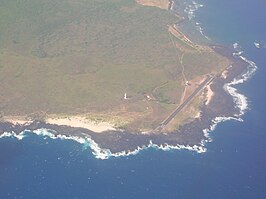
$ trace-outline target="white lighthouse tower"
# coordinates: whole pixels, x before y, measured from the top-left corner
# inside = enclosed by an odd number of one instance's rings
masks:
[[[127,100],[128,98],[127,97],[127,93],[124,94],[124,99]]]

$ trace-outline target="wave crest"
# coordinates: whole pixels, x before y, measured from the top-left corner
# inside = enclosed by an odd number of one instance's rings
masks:
[[[230,120],[236,120],[242,122],[243,122],[243,119],[241,118],[245,113],[248,109],[248,102],[247,97],[242,94],[240,94],[236,88],[234,86],[245,82],[251,78],[255,73],[258,67],[257,66],[254,62],[248,59],[242,55],[244,52],[241,46],[237,42],[232,45],[236,52],[233,53],[233,56],[238,57],[248,64],[248,66],[245,72],[240,75],[239,77],[235,78],[230,82],[224,85],[224,90],[232,96],[235,104],[235,107],[239,109],[239,113],[234,115],[235,116],[227,117],[217,117],[212,120],[212,125],[208,128],[203,130],[206,140],[203,141],[204,143],[212,141],[211,140],[209,133],[215,130],[216,127],[219,123],[224,122]]]
[[[115,153],[113,153],[108,149],[106,149],[100,148],[98,144],[92,139],[88,137],[82,138],[83,137],[74,136],[70,136],[58,134],[53,130],[49,129],[47,129],[41,128],[43,129],[39,129],[32,131],[26,130],[18,134],[17,134],[13,132],[9,133],[10,132],[6,132],[0,135],[0,138],[9,137],[15,138],[19,140],[21,140],[26,137],[27,137],[28,134],[35,134],[39,136],[48,137],[52,139],[71,140],[72,140],[83,145],[90,147],[95,158],[104,160],[113,157],[121,157],[126,156],[135,155],[142,151],[142,150],[146,150],[151,148],[159,150],[167,151],[172,150],[177,150],[184,149],[197,152],[197,153],[201,153],[206,152],[206,148],[202,145],[187,146],[183,145],[178,145],[174,146],[166,144],[159,145],[155,144],[150,141],[150,142],[147,146],[137,147],[137,149],[130,151],[123,151]]]

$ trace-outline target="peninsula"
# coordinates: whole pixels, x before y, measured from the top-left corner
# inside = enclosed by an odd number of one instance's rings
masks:
[[[223,89],[224,85],[230,82],[245,69],[246,63],[240,59],[232,56],[230,50],[223,47],[195,43],[190,37],[182,32],[178,25],[185,18],[173,9],[174,1],[164,0],[95,0],[60,1],[52,0],[43,1],[39,0],[15,1],[4,0],[0,5],[0,112],[1,116],[0,133],[11,132],[19,133],[24,130],[33,130],[44,128],[55,130],[59,134],[83,137],[89,137],[97,143],[101,148],[108,149],[114,153],[133,150],[140,146],[148,145],[151,141],[159,145],[179,145],[190,146],[199,145],[206,138],[203,130],[210,126],[214,118],[219,116],[224,117],[230,116],[237,111],[231,95]]]

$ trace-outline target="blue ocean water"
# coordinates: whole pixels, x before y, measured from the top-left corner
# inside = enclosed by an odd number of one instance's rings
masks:
[[[208,149],[207,153],[199,154],[188,151],[174,151],[166,152],[150,149],[142,152],[138,155],[104,160],[95,159],[90,150],[82,145],[70,140],[54,140],[35,135],[29,136],[19,141],[13,138],[0,138],[0,199],[26,198],[31,199],[47,198],[52,199],[84,199],[91,198],[95,199],[110,198],[148,198],[173,199],[177,198],[186,199],[248,199],[252,198],[261,199],[266,199],[266,160],[265,156],[266,150],[266,132],[265,123],[266,107],[264,103],[266,98],[266,86],[265,82],[266,68],[266,49],[256,49],[253,42],[257,40],[266,42],[266,26],[264,22],[266,18],[266,2],[262,0],[255,0],[251,1],[245,0],[200,0],[205,6],[197,11],[195,20],[199,21],[209,37],[220,43],[227,44],[238,42],[244,50],[244,56],[256,63],[259,68],[254,77],[244,84],[237,86],[239,92],[243,93],[248,97],[250,109],[243,117],[244,122],[230,121],[219,125],[211,135],[214,141],[207,145]]]

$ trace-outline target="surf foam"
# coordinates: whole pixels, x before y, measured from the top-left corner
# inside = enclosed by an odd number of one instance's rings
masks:
[[[0,138],[9,137],[15,138],[19,140],[21,140],[26,137],[27,137],[28,134],[35,134],[39,136],[46,137],[48,137],[52,139],[71,140],[83,145],[87,146],[91,149],[92,153],[95,157],[95,158],[104,160],[113,157],[123,157],[128,156],[135,155],[142,151],[142,150],[146,150],[151,148],[164,151],[177,150],[183,149],[200,153],[206,152],[206,148],[202,145],[187,146],[183,145],[178,145],[172,146],[174,145],[164,144],[160,145],[154,144],[150,139],[150,143],[147,146],[143,145],[144,146],[139,146],[134,150],[123,151],[115,153],[113,153],[108,149],[104,149],[100,147],[99,146],[96,142],[89,137],[84,137],[84,138],[76,136],[70,136],[58,134],[53,130],[49,129],[42,128],[42,129],[33,130],[33,131],[26,130],[18,134],[17,134],[13,132],[6,132],[0,135]]]
[[[194,1],[190,2],[192,3],[186,5],[184,12],[187,13],[187,16],[190,22],[191,21],[195,26],[197,31],[199,31],[202,36],[208,40],[211,41],[211,39],[204,33],[204,29],[203,28],[199,22],[195,22],[194,20],[196,16],[195,14],[200,8],[204,7],[204,5],[196,2]]]
[[[255,73],[257,69],[257,67],[255,63],[242,55],[244,52],[241,46],[237,42],[233,44],[233,48],[237,51],[232,54],[237,57],[238,57],[244,61],[248,64],[248,66],[245,72],[238,77],[234,78],[231,82],[224,85],[224,90],[232,96],[235,104],[235,107],[239,109],[239,113],[234,115],[235,116],[227,117],[222,117],[220,116],[213,119],[212,122],[211,126],[208,128],[203,130],[206,139],[202,141],[203,146],[205,146],[205,143],[208,142],[212,141],[209,133],[215,130],[216,127],[219,123],[224,122],[230,120],[236,120],[242,122],[243,122],[243,119],[241,118],[249,108],[247,98],[242,94],[238,93],[237,89],[234,86],[245,82],[251,78]]]
[[[198,9],[203,7],[204,5],[198,3],[194,1],[192,1],[191,4],[188,4],[185,9],[186,14],[187,13],[189,21],[190,20],[191,20],[195,18],[195,13]]]

